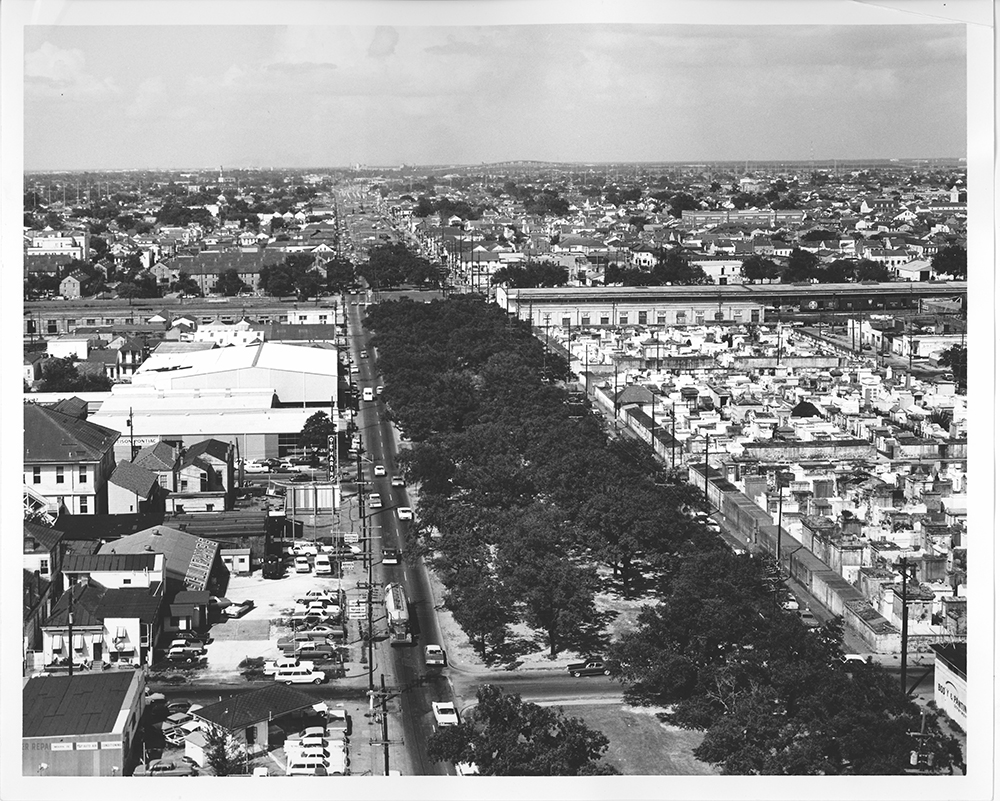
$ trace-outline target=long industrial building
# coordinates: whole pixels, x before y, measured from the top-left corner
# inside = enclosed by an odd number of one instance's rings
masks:
[[[769,310],[868,312],[921,307],[922,302],[932,299],[956,299],[964,305],[967,291],[967,282],[932,282],[911,282],[816,284],[757,284],[693,286],[621,287],[497,288],[495,301],[507,311],[541,328],[551,327],[700,325],[713,322],[752,323],[764,322]]]

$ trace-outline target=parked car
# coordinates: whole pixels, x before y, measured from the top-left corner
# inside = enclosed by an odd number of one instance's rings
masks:
[[[163,659],[168,662],[192,664],[200,661],[203,657],[204,653],[204,649],[189,649],[181,647],[167,649]]]
[[[293,543],[291,551],[294,556],[315,556],[319,552],[319,548],[315,542],[307,541]]]
[[[388,565],[396,565],[400,563],[401,553],[399,549],[395,548],[384,548],[382,551],[382,563]]]
[[[265,462],[259,461],[253,461],[247,462],[243,465],[244,472],[252,474],[266,473],[270,472],[270,465]]]
[[[179,760],[175,761],[167,759],[160,759],[150,763],[149,768],[139,765],[133,773],[134,776],[198,776],[198,771],[196,767],[188,763]]]
[[[314,560],[314,575],[332,575],[333,571],[332,563],[329,555],[325,554],[318,554]]]
[[[296,603],[305,604],[315,600],[324,600],[330,603],[338,603],[338,591],[335,589],[327,589],[310,589],[305,592],[296,599]]]
[[[331,639],[343,639],[346,635],[345,627],[341,624],[337,624],[329,622],[321,622],[299,632],[307,635],[314,641],[321,642],[325,642]],[[332,607],[339,611],[340,607]]]
[[[299,643],[293,650],[297,658],[302,659],[304,658],[315,661],[325,661],[337,658],[337,652],[334,647],[324,642],[317,642],[311,639],[306,642]]]
[[[251,610],[255,607],[254,601],[250,599],[246,599],[240,603],[229,607],[227,610],[227,616],[230,618],[240,618],[247,614]]]
[[[378,464],[373,467],[374,476],[379,477],[386,476],[387,472],[385,466]]]
[[[412,508],[403,506],[397,508],[397,515],[400,520],[414,520],[414,514]]]
[[[452,702],[432,702],[432,709],[437,725],[442,727],[458,725],[459,720],[456,708]]]
[[[611,671],[607,664],[602,660],[596,659],[592,659],[584,662],[574,663],[567,666],[567,670],[572,676],[577,677],[599,675],[610,675]]]
[[[276,659],[265,663],[263,669],[264,675],[273,675],[282,670],[300,667],[306,668],[310,670],[314,670],[314,663],[307,661],[303,661],[295,657],[279,657]]]
[[[445,654],[443,650],[439,645],[433,644],[428,644],[424,646],[425,660],[425,664],[429,666],[444,666],[446,662],[445,658]]]
[[[213,638],[206,633],[192,630],[184,630],[171,633],[170,636],[173,643],[179,640],[192,641],[198,641],[206,645],[213,642]]]
[[[278,649],[286,653],[295,651],[299,643],[312,642],[312,639],[305,633],[300,632],[293,635],[289,635],[279,638],[277,645]]]
[[[818,628],[822,625],[808,607],[799,610],[799,616],[800,620],[806,628]]]
[[[169,714],[186,713],[191,708],[192,703],[188,701],[180,700],[178,701],[168,702],[166,709]]]
[[[296,556],[294,563],[295,571],[298,573],[307,573],[311,571],[311,566],[308,557],[304,556]]]
[[[274,675],[275,680],[289,685],[297,683],[302,684],[308,683],[319,684],[326,682],[327,678],[324,672],[316,670],[312,666],[306,667],[308,663],[304,663],[299,666],[291,668],[286,668],[277,670]]]

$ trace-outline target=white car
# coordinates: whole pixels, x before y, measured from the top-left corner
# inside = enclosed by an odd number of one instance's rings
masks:
[[[396,487],[405,487],[405,482],[402,476],[394,476],[391,480],[391,486]]]
[[[311,566],[309,560],[306,556],[296,556],[294,564],[296,573],[307,573],[311,572]]]
[[[311,670],[314,669],[314,663],[306,661],[301,661],[295,657],[280,657],[274,660],[266,662],[263,668],[264,675],[274,675],[279,671],[299,667],[304,667]]]
[[[312,542],[297,542],[292,547],[292,554],[295,556],[315,556],[318,554],[319,550],[318,546]]]
[[[302,662],[298,667],[281,669],[277,671],[274,675],[275,680],[290,685],[295,683],[306,684],[304,683],[320,684],[327,681],[327,677],[325,673],[306,666],[313,664],[309,662]]]
[[[303,595],[296,599],[296,603],[306,605],[313,601],[323,601],[327,603],[337,603],[337,592],[324,589],[313,589],[306,591]]]
[[[455,726],[459,724],[459,720],[456,708],[452,702],[432,702],[432,706],[433,712],[437,725],[441,727],[448,726]]]
[[[374,475],[377,477],[382,477],[386,476],[387,472],[385,466],[381,465],[374,465]]]
[[[425,655],[425,664],[429,666],[444,666],[446,661],[444,651],[439,645],[433,644],[427,644],[424,649]]]
[[[377,493],[371,493],[368,498],[368,502],[371,509],[380,509],[382,506],[381,496]]]
[[[259,461],[252,461],[250,462],[246,462],[243,467],[245,473],[266,473],[270,472],[270,467],[267,463]]]
[[[412,508],[403,506],[397,509],[398,518],[401,520],[414,520],[414,514]]]

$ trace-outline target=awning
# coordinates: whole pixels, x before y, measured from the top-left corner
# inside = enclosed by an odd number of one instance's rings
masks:
[[[91,639],[92,644],[103,644],[103,634],[93,634]]]
[[[77,634],[73,636],[73,644],[74,650],[83,650],[85,646],[84,639],[83,635]]]
[[[63,640],[62,635],[58,634],[53,634],[51,640],[52,638],[52,651],[61,651],[63,646]]]
[[[123,626],[118,626],[116,632],[116,638],[127,638],[127,629]]]

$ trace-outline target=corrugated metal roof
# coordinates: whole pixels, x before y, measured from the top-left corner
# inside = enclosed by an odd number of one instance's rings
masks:
[[[168,578],[182,581],[187,588],[193,590],[204,590],[219,547],[218,543],[164,526],[156,526],[103,545],[98,553],[143,553],[150,549],[155,553],[163,553],[165,558],[165,571]]]
[[[133,552],[117,553],[103,550],[95,554],[67,554],[63,562],[63,572],[141,571],[146,569],[150,570],[154,569],[156,556],[155,552]]]
[[[138,681],[139,673],[132,671],[114,671],[105,673],[87,673],[71,676],[56,676],[32,678],[25,684],[22,693],[23,704],[22,737],[53,737],[75,735],[110,733],[115,730],[116,721],[124,705],[131,682]]]

